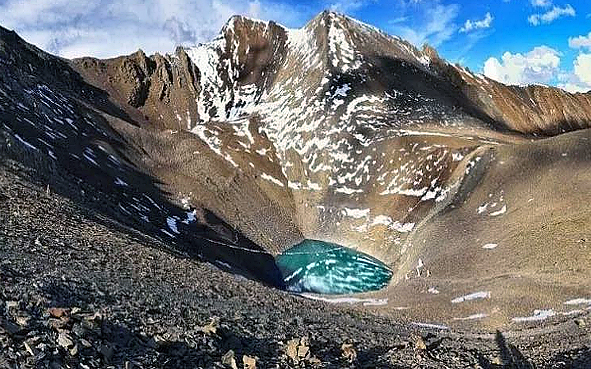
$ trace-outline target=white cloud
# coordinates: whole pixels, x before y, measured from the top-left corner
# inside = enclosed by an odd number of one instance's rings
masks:
[[[529,23],[535,26],[542,24],[546,24],[550,23],[559,18],[569,16],[573,17],[577,14],[575,10],[570,4],[566,4],[563,8],[557,6],[553,6],[553,8],[546,12],[542,14],[533,14],[528,17]]]
[[[591,54],[582,53],[578,55],[578,56],[574,62],[574,73],[580,81],[584,83],[591,88]]]
[[[573,93],[585,93],[591,90],[591,87],[582,85],[583,84],[570,83],[566,83],[564,84],[559,84],[558,87],[568,92]]]
[[[568,40],[569,47],[573,48],[574,49],[580,49],[584,48],[591,49],[591,32],[586,36],[582,35],[577,37],[570,37]]]
[[[494,19],[490,12],[487,12],[485,16],[482,20],[478,20],[474,21],[470,20],[466,20],[465,24],[464,25],[460,30],[460,32],[468,32],[473,30],[490,28],[493,20]]]
[[[591,91],[591,54],[580,53],[573,63],[573,70],[568,73],[564,73],[559,77],[561,81],[557,86],[571,92],[587,92]]]
[[[491,56],[484,64],[483,73],[490,78],[506,84],[518,85],[541,84],[555,85],[571,93],[591,91],[591,53],[580,53],[574,61],[571,69],[567,70],[561,69],[561,53],[547,46],[539,46],[524,54],[505,52],[500,60]]]
[[[457,32],[458,27],[455,21],[458,15],[460,8],[458,4],[443,4],[438,0],[414,0],[407,6],[412,6],[412,11],[407,14],[401,14],[402,17],[407,17],[408,21],[404,22],[390,23],[392,32],[407,40],[417,46],[427,43],[435,47],[450,39]]]
[[[47,51],[66,57],[77,57],[87,55],[99,57],[110,57],[133,52],[140,48],[148,53],[159,52],[172,52],[177,45],[189,45],[209,41],[218,33],[225,22],[234,14],[241,14],[257,18],[272,19],[288,25],[301,25],[315,13],[311,9],[300,6],[289,6],[277,0],[120,0],[0,0],[0,13],[3,26],[17,31],[23,38]]]
[[[552,1],[550,0],[530,0],[531,4],[536,7],[548,7],[552,5]]]
[[[505,52],[500,61],[496,58],[492,57],[485,62],[483,73],[488,77],[503,83],[521,85],[534,84],[538,83],[543,84],[551,83],[557,77],[560,70],[560,53],[552,48],[545,46],[539,46],[525,54]]]
[[[591,85],[587,85],[581,82],[568,82],[564,83],[560,83],[556,86],[568,92],[573,93],[582,93],[591,92]]]

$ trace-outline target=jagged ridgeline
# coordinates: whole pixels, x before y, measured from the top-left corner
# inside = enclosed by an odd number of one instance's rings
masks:
[[[7,30],[0,29],[0,128],[3,152],[36,168],[52,186],[63,188],[63,193],[149,235],[159,238],[176,250],[205,259],[222,268],[284,288],[331,293],[347,293],[415,283],[412,278],[434,273],[454,286],[457,281],[494,281],[493,273],[517,273],[515,265],[504,263],[501,253],[518,248],[522,263],[540,252],[540,244],[559,244],[559,234],[574,234],[567,224],[588,224],[584,198],[591,192],[588,179],[589,144],[586,137],[591,121],[591,97],[542,86],[506,86],[440,59],[432,48],[418,49],[404,40],[342,15],[324,11],[300,29],[289,29],[275,23],[232,17],[215,40],[190,48],[178,48],[174,54],[147,56],[142,52],[107,60],[88,58],[66,60],[46,54]],[[559,275],[564,251],[538,261]],[[536,226],[541,219],[554,219],[558,214],[570,220],[542,228]],[[521,287],[547,283],[531,279]],[[298,255],[296,245],[308,251]],[[525,229],[535,234],[523,238]]]

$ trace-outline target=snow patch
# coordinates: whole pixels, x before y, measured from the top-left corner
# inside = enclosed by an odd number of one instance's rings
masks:
[[[473,300],[482,299],[487,299],[491,297],[491,295],[490,291],[480,291],[456,298],[451,300],[451,303],[460,303]]]
[[[512,318],[512,321],[517,322],[524,322],[541,321],[554,316],[557,314],[551,309],[547,309],[549,310],[534,310],[534,312],[532,316],[524,317],[516,317]]]
[[[370,213],[370,209],[356,209],[344,208],[343,211],[345,215],[354,218],[358,219],[363,218],[368,218]]]
[[[506,213],[507,209],[507,207],[505,204],[501,209],[495,212],[489,214],[489,216],[498,216]]]
[[[15,138],[17,138],[18,141],[25,145],[25,146],[35,150],[37,150],[39,149],[22,138],[17,134],[14,134]]]
[[[272,176],[265,173],[263,173],[262,175],[261,173],[261,178],[267,181],[269,181],[281,187],[284,187],[284,184],[278,179]]]
[[[474,314],[466,317],[458,318],[452,318],[455,320],[465,321],[466,320],[475,320],[484,318],[488,317],[488,314],[482,313],[477,313],[479,314]]]
[[[171,217],[167,217],[167,224],[170,230],[177,234],[181,234],[180,233],[177,228],[177,221],[175,218]]]
[[[388,301],[388,298],[382,299],[371,299],[373,298],[364,299],[351,297],[329,298],[311,294],[304,293],[299,295],[312,300],[322,301],[334,304],[362,304],[365,306],[380,306],[387,305]]]
[[[443,330],[447,330],[450,328],[444,325],[428,323],[413,322],[410,324],[420,327],[425,328],[429,328]]]
[[[127,183],[120,178],[118,177],[117,176],[114,182],[115,185],[120,186],[127,187],[128,185]]]
[[[574,299],[564,302],[565,305],[585,305],[583,304],[591,305],[591,299],[579,298],[575,298],[577,299]]]

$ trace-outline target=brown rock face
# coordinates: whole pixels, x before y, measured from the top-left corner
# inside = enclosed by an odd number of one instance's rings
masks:
[[[109,92],[112,100],[142,124],[148,124],[161,129],[167,128],[178,129],[178,112],[188,112],[197,115],[193,107],[198,91],[198,71],[181,48],[174,57],[157,55],[148,58],[141,50],[129,56],[105,60],[99,60],[91,58],[85,58],[73,60],[72,65],[84,74],[87,79]],[[189,127],[179,127],[185,129]]]
[[[218,39],[224,40],[224,46],[211,55],[222,68],[215,68],[219,76],[219,83],[214,90],[202,91],[200,80],[202,74],[183,48],[178,48],[174,54],[164,56],[157,54],[148,58],[141,50],[131,55],[105,60],[90,58],[74,59],[71,64],[87,79],[109,92],[114,102],[120,105],[140,122],[147,122],[158,129],[191,130],[201,119],[197,110],[196,101],[201,100],[205,105],[217,94],[226,94],[230,97],[227,102],[228,107],[238,103],[235,99],[235,89],[243,85],[253,85],[262,90],[272,85],[274,72],[281,63],[286,36],[283,28],[273,23],[266,24],[238,16],[232,18],[224,28]],[[213,116],[217,114],[216,107],[208,106],[205,110]]]
[[[591,124],[591,92],[585,94],[581,93],[572,94],[558,88],[536,85],[524,87],[504,85],[481,75],[475,75],[462,67],[450,65],[436,57],[434,65],[439,74],[456,86],[472,105],[483,119],[493,122],[495,126],[522,133],[549,136],[580,129],[589,128]]]

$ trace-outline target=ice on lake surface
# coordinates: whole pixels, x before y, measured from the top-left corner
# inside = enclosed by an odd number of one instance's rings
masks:
[[[276,258],[276,262],[283,276],[286,288],[294,292],[308,292],[326,294],[344,294],[357,293],[378,290],[386,286],[392,277],[392,271],[382,262],[364,253],[332,243],[315,240],[305,240],[297,245],[287,250]]]

